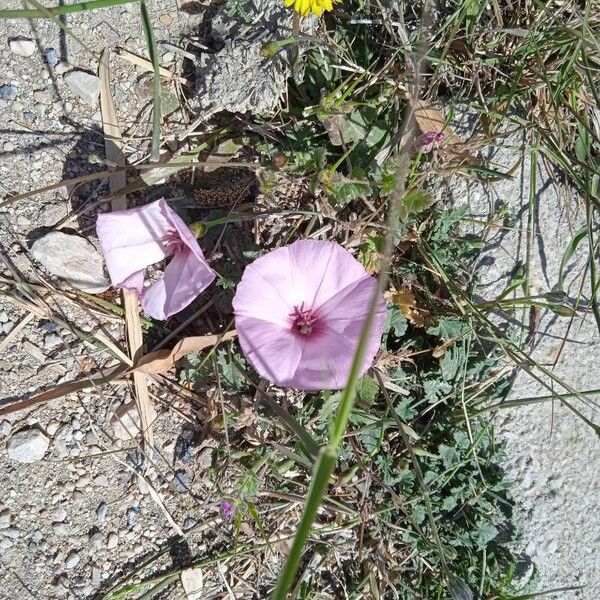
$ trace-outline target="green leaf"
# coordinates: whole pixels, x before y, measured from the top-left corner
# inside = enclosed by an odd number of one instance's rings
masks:
[[[469,330],[469,325],[462,320],[455,317],[440,317],[436,325],[428,327],[426,331],[429,335],[433,335],[445,340],[457,339],[463,337]]]
[[[422,190],[412,190],[405,193],[400,202],[399,211],[400,220],[404,221],[410,214],[418,214],[430,207],[436,201],[428,194]]]
[[[217,350],[217,367],[219,375],[226,388],[231,391],[241,391],[247,387],[246,381],[243,373],[246,367],[246,362],[238,353],[231,355],[227,350],[222,348]]]
[[[473,539],[477,546],[479,550],[484,550],[487,544],[491,541],[497,536],[499,532],[497,528],[492,524],[489,521],[483,520],[478,523],[477,528],[473,535]]]
[[[455,448],[448,446],[442,443],[439,447],[439,456],[442,460],[445,469],[449,469],[458,463],[460,459],[460,456],[458,452]]]
[[[385,324],[384,325],[384,337],[387,337],[392,331],[395,338],[401,338],[406,332],[408,327],[408,323],[401,311],[395,304],[388,307]]]
[[[378,383],[372,378],[366,375],[358,381],[357,386],[357,395],[360,400],[370,405],[375,401],[379,394],[380,389]]]

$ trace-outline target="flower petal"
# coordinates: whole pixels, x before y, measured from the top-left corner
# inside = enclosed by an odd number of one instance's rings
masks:
[[[196,253],[187,248],[175,255],[165,269],[164,275],[162,279],[143,291],[142,298],[142,306],[145,314],[156,319],[163,320],[185,308],[205,289],[211,284],[216,276],[206,261],[202,252],[198,247],[201,257]]]
[[[124,211],[100,214],[97,219],[97,232],[108,270],[113,285],[117,287],[128,287],[122,284],[133,275],[144,271],[146,267],[163,259],[168,255],[161,241],[173,229],[170,220],[165,216],[160,200],[148,205]]]
[[[291,324],[289,317],[295,305],[302,303],[303,297],[300,292],[301,288],[292,271],[287,247],[282,247],[262,256],[246,267],[242,278],[237,287],[233,303],[236,318],[240,316],[254,317],[269,322],[274,323],[283,328]]]
[[[246,357],[260,375],[282,386],[289,386],[296,387],[295,375],[302,355],[301,346],[297,337],[288,329],[284,329],[275,324],[252,317],[236,315],[236,324],[239,342]]]
[[[315,308],[319,307],[342,289],[363,278],[365,274],[365,269],[350,253],[341,246],[332,242],[315,240],[300,240],[287,247],[292,264],[293,277],[297,288],[301,289],[301,298],[308,307]]]
[[[203,262],[207,262],[194,234],[190,229],[174,210],[171,209],[163,198],[158,201],[160,204],[164,217],[168,220],[180,239],[199,260]]]

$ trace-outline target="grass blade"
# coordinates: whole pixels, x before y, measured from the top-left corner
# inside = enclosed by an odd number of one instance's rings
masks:
[[[160,69],[156,42],[149,14],[144,0],[141,0],[140,6],[142,22],[151,62],[154,70],[153,87],[153,111],[152,142],[150,160],[158,162],[160,157],[160,135],[161,113],[161,92]]]
[[[278,581],[277,586],[272,596],[272,600],[285,600],[295,577],[299,562],[322,499],[325,493],[337,459],[337,450],[330,445],[321,449],[315,465],[314,471],[301,519],[295,534],[293,543]]]
[[[104,8],[109,8],[118,5],[128,3],[137,2],[140,0],[90,0],[90,1],[67,5],[62,5],[44,9],[4,9],[0,10],[0,19],[19,19],[42,18],[51,18],[54,16],[60,16],[73,13],[84,12]]]

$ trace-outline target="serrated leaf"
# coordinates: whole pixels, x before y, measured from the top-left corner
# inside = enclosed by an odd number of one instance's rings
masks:
[[[217,367],[219,375],[222,379],[222,383],[229,391],[239,391],[247,387],[246,381],[243,374],[246,366],[245,360],[238,354],[230,355],[226,350],[222,349],[217,351]]]
[[[400,220],[404,221],[410,214],[418,214],[425,210],[435,203],[435,200],[423,190],[412,190],[405,193],[400,202],[399,211]]]
[[[448,591],[450,595],[453,600],[473,600],[473,593],[463,579],[457,576],[453,575],[449,577],[448,584]]]
[[[372,404],[378,396],[380,389],[378,383],[374,379],[366,375],[361,378],[357,384],[357,395],[359,399],[368,404]]]

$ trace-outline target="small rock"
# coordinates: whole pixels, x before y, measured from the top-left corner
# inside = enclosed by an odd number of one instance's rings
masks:
[[[49,48],[44,51],[44,60],[49,66],[54,67],[59,63],[59,58],[57,53],[54,48]]]
[[[127,514],[127,523],[130,528],[134,526],[138,521],[141,510],[139,506],[133,506],[128,509]]]
[[[102,522],[106,519],[108,511],[108,507],[106,503],[105,502],[101,502],[97,508],[96,511],[96,515],[99,521]]]
[[[4,420],[0,422],[0,438],[2,438],[6,437],[10,434],[11,430],[11,425],[9,421],[5,420]]]
[[[38,104],[50,105],[53,101],[51,93],[47,90],[36,90],[33,94],[34,101]]]
[[[56,535],[61,536],[65,536],[69,534],[69,528],[67,524],[61,522],[57,522],[52,524],[53,531]]]
[[[51,512],[51,517],[54,522],[64,522],[67,516],[67,513],[65,509],[61,506],[54,508]]]
[[[17,87],[11,84],[4,84],[0,86],[0,100],[9,100],[15,97],[18,92]]]
[[[73,70],[65,75],[64,79],[71,91],[78,95],[80,98],[89,103],[95,103],[99,95],[101,84],[99,77],[96,76],[81,70]]]
[[[96,531],[89,536],[89,543],[93,550],[97,551],[101,548],[103,539],[102,533],[97,531]]]
[[[47,451],[49,444],[49,440],[39,428],[32,428],[15,433],[9,440],[7,446],[7,450],[9,459],[24,463],[32,463],[41,460]]]
[[[115,412],[111,420],[114,436],[121,440],[127,441],[140,433],[140,419],[135,402],[128,402],[120,405]],[[150,423],[156,419],[157,414],[154,408],[151,406],[149,413]]]
[[[72,69],[72,66],[69,62],[65,61],[61,61],[56,64],[55,69],[55,73],[59,75],[63,74]]]
[[[0,534],[1,534],[6,537],[12,539],[16,539],[19,537],[20,533],[19,529],[15,527],[9,527],[4,529],[0,530]]]
[[[115,532],[111,532],[108,536],[107,541],[107,548],[110,549],[114,549],[118,544],[119,539],[117,534]]]
[[[28,38],[21,37],[17,37],[9,40],[9,47],[12,52],[17,55],[25,57],[29,57],[33,55],[36,49],[36,45],[34,41]]]
[[[93,586],[97,586],[101,583],[102,579],[102,572],[98,567],[94,566],[93,566],[91,570],[91,579]]]
[[[7,311],[1,311],[0,314],[0,323],[5,323],[9,321],[9,318],[6,312]]]
[[[197,520],[193,517],[186,517],[183,524],[183,529],[186,530],[193,528],[197,523]]]
[[[62,340],[60,336],[54,333],[45,335],[43,345],[44,349],[49,350],[53,350],[58,347],[62,345]]]
[[[181,577],[181,582],[188,600],[202,600],[206,595],[204,588],[203,575],[201,568],[189,568],[181,572],[180,579]]]
[[[80,561],[80,556],[78,552],[77,551],[74,551],[70,552],[66,559],[65,564],[66,568],[68,569],[72,569],[76,567]]]
[[[50,436],[54,436],[58,430],[60,423],[56,421],[51,421],[46,427],[46,431]]]
[[[8,510],[3,510],[5,511],[0,512],[0,529],[5,529],[9,527],[10,527],[11,520],[11,516]]]
[[[4,152],[10,153],[8,152],[13,152],[16,148],[15,144],[12,142],[8,141],[4,143],[3,148]]]
[[[179,470],[175,472],[173,480],[173,486],[177,492],[181,493],[185,493],[188,491],[189,477],[188,473],[183,470]]]
[[[33,244],[31,250],[33,255],[50,273],[64,279],[72,285],[84,291],[91,293],[99,293],[108,289],[109,283],[104,274],[103,259],[95,247],[84,238],[76,235],[67,234],[60,231],[53,231],[38,239]]]

